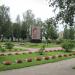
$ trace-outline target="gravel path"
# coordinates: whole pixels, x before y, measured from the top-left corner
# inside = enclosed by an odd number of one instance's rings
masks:
[[[20,69],[17,69],[5,71],[0,72],[0,75],[75,75],[75,69],[72,69],[73,66],[75,66],[75,58],[72,58],[72,59],[60,61],[55,63],[52,63],[41,65],[29,67]]]

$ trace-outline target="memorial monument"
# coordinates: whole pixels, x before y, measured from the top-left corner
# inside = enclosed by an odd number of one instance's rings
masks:
[[[41,40],[42,36],[41,27],[37,26],[32,26],[31,29],[31,42],[37,43],[41,42],[42,38]]]

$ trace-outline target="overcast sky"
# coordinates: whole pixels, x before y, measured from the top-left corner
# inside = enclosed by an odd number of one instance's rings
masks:
[[[11,7],[10,8],[10,16],[12,21],[15,21],[17,15],[19,14],[22,20],[22,15],[26,10],[31,9],[33,14],[35,15],[35,18],[41,18],[42,20],[46,20],[46,19],[54,16],[55,15],[52,11],[53,9],[49,7],[48,2],[48,0],[0,0],[0,5],[1,5],[5,4],[3,5]],[[59,32],[61,29],[60,27]]]

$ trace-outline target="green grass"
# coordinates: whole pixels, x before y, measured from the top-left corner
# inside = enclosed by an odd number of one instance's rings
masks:
[[[27,67],[38,65],[49,63],[57,62],[62,60],[66,60],[71,58],[75,58],[75,56],[70,56],[72,57],[63,57],[54,59],[44,60],[38,61],[34,60],[31,62],[25,62],[18,64],[15,63],[15,64],[10,65],[6,65],[0,64],[0,71],[9,70],[13,69],[17,69]]]
[[[25,51],[27,47],[28,48],[41,48],[44,43],[33,43],[27,42],[23,43],[19,42],[12,42],[14,45],[13,49],[10,50],[6,49],[6,51],[16,51],[20,50],[21,51]],[[47,45],[44,46],[47,48],[58,47],[62,46],[55,43],[50,43]],[[0,42],[0,43],[4,48],[5,46],[5,44],[4,46],[5,42]]]
[[[15,62],[16,59],[20,59],[33,58],[40,56],[51,56],[61,54],[69,54],[67,52],[61,51],[58,51],[54,52],[44,52],[43,55],[39,55],[39,53],[35,53],[29,54],[28,53],[24,54],[14,55],[0,56],[0,61],[1,63],[6,60],[10,60],[14,62]]]
[[[61,57],[54,59],[45,60],[43,59],[40,61],[36,61],[34,58],[38,56],[53,56],[59,54],[70,54],[67,52],[61,51],[58,51],[54,52],[44,52],[44,54],[42,55],[37,54],[39,53],[26,54],[14,55],[0,56],[0,72],[1,71],[15,69],[22,68],[31,66],[43,64],[47,63],[51,63],[63,60],[75,57],[75,56],[65,57]],[[23,60],[27,58],[32,58],[32,62],[29,62],[23,61],[23,63],[17,64],[15,61],[18,59],[22,59]],[[9,60],[13,62],[13,64],[9,65],[5,65],[1,64],[4,60],[5,62],[5,60]]]

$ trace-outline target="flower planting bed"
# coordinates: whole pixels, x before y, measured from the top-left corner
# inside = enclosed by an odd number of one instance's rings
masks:
[[[0,57],[0,71],[3,70],[13,69],[25,67],[36,65],[48,63],[50,63],[62,60],[71,58],[75,57],[75,52],[71,53],[67,53],[63,51],[53,51],[51,52],[44,52],[44,54],[43,55],[39,55],[39,54],[35,52],[33,53],[34,52],[30,52],[23,54],[25,53],[20,54],[22,53],[17,53],[16,55],[16,53],[12,55],[13,54],[6,54],[8,55],[2,54]]]

